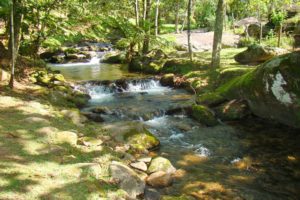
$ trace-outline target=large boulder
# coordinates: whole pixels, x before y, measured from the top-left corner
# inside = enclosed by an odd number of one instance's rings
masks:
[[[276,56],[288,53],[287,50],[282,49],[273,47],[265,47],[258,45],[252,45],[248,47],[248,49],[234,56],[234,58],[238,63],[245,64],[257,64],[262,63]]]
[[[148,169],[148,173],[153,173],[161,171],[166,173],[171,174],[176,172],[176,169],[169,160],[163,157],[157,157],[153,159],[152,160],[150,164]]]
[[[127,144],[129,145],[132,152],[134,153],[141,152],[145,152],[148,150],[154,149],[158,147],[160,144],[160,142],[155,135],[154,135],[144,127],[138,127],[136,128],[131,130],[124,134],[124,136],[123,136],[126,143]]]
[[[251,110],[254,114],[263,118],[271,119],[296,128],[300,128],[300,89],[299,91],[300,83],[300,70],[299,66],[300,60],[300,51],[299,51],[276,57],[261,65],[257,69],[246,74],[231,81],[217,89],[217,92],[229,99],[246,99]]]
[[[242,100],[231,100],[231,101],[224,103],[214,109],[216,114],[221,120],[228,121],[239,120],[244,118],[250,114],[250,112],[248,108],[247,102],[246,102]]]
[[[153,173],[148,177],[146,181],[148,185],[155,187],[166,187],[171,185],[173,181],[172,175],[169,173],[164,172],[162,171],[158,171]]]
[[[118,162],[113,161],[109,166],[112,178],[116,179],[119,183],[119,187],[128,193],[128,194],[131,198],[136,199],[137,197],[138,196],[143,194],[145,189],[145,182],[138,176],[136,172],[127,166],[119,162]]]
[[[157,74],[161,71],[163,67],[166,62],[167,55],[162,51],[160,50],[153,50],[148,53],[148,54],[141,56],[137,56],[133,58],[129,64],[129,70],[135,72],[142,72],[152,74]]]
[[[216,120],[214,113],[211,110],[205,106],[199,105],[195,105],[193,106],[192,107],[192,112],[191,114],[193,118],[199,122],[204,124],[208,126],[214,126],[218,124],[217,118]]]
[[[102,63],[119,64],[127,62],[126,61],[126,57],[125,53],[117,52],[109,52],[111,53],[107,53],[101,60]]]

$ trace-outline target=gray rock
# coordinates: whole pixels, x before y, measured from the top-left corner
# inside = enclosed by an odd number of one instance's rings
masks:
[[[273,47],[265,47],[258,45],[250,45],[247,50],[236,55],[234,58],[238,63],[245,64],[256,64],[264,62],[275,57],[276,56],[288,53],[288,51],[287,50]]]
[[[160,194],[156,189],[148,187],[146,187],[144,196],[145,200],[160,200],[161,198]]]
[[[146,181],[148,185],[150,185],[154,187],[166,187],[171,185],[173,181],[172,175],[163,171],[160,171],[153,173],[148,177]]]
[[[171,163],[168,159],[161,157],[157,157],[152,160],[148,169],[148,173],[152,173],[156,172],[161,171],[171,174],[176,172],[176,169]]]
[[[130,164],[131,167],[145,172],[146,170],[147,172],[147,165],[143,162],[135,162]]]
[[[145,187],[145,182],[138,176],[136,172],[127,166],[119,162],[117,162],[113,161],[109,166],[112,178],[113,178],[119,181],[119,187],[128,193],[128,194],[131,198],[135,198],[140,195],[144,193]]]

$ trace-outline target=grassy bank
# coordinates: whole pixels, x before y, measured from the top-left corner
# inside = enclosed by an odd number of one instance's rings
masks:
[[[115,195],[119,193],[114,184],[109,182],[108,166],[111,160],[119,160],[119,155],[106,145],[110,142],[110,138],[100,125],[82,120],[78,111],[74,108],[65,108],[62,106],[54,106],[49,95],[43,88],[36,86],[25,86],[17,83],[17,87],[13,92],[0,84],[0,194],[0,199],[95,199],[101,197],[108,198],[108,194]],[[97,145],[94,146],[78,145],[76,141],[85,136],[92,137]]]

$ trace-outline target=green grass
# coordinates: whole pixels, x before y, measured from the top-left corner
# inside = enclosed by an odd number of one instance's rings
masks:
[[[104,137],[107,133],[97,124],[91,123],[87,123],[83,126],[79,124],[75,124],[69,119],[63,116],[61,111],[61,107],[52,106],[50,102],[47,103],[40,95],[44,95],[44,92],[34,90],[30,91],[26,90],[17,90],[14,92],[7,90],[0,95],[0,199],[90,199],[95,199],[101,197],[107,197],[107,193],[118,195],[119,191],[117,190],[116,186],[108,182],[109,175],[108,170],[108,166],[111,160],[119,160],[119,155],[109,148],[104,145],[95,147],[75,146],[68,143],[54,143],[50,136],[52,132],[71,131],[81,135],[93,136],[99,138]],[[31,97],[24,95],[30,93]]]

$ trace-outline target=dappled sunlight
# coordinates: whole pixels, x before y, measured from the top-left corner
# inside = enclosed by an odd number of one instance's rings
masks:
[[[177,161],[177,164],[180,166],[190,166],[198,164],[204,162],[208,160],[208,158],[203,156],[199,156],[194,154],[187,154],[183,156],[181,160]]]

